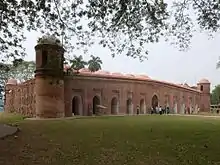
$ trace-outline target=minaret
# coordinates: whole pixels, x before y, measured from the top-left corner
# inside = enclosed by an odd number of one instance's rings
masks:
[[[209,112],[210,110],[210,95],[211,97],[210,90],[210,83],[207,79],[204,79],[200,80],[197,84],[197,89],[201,91],[200,104],[199,104],[200,106],[199,107],[201,112]]]
[[[38,40],[36,47],[35,45],[36,56],[36,60],[35,83],[36,105],[36,117],[41,118],[55,118],[64,117],[64,82],[63,67],[64,53],[64,49],[61,44],[59,40],[54,37],[50,36],[44,36]]]

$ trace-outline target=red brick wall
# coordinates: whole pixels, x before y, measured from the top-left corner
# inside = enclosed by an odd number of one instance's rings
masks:
[[[35,80],[36,86],[35,85],[36,103],[36,117],[45,118],[55,118],[64,117],[64,91],[63,80],[51,77],[41,77],[37,76]]]
[[[126,100],[131,97],[134,111],[136,114],[136,108],[140,103],[141,99],[145,99],[147,111],[151,108],[151,102],[153,95],[157,95],[159,101],[159,105],[164,107],[166,102],[168,102],[170,108],[173,109],[174,103],[177,102],[178,113],[182,112],[181,111],[182,104],[185,104],[186,109],[191,104],[193,108],[199,107],[200,103],[201,92],[194,89],[189,89],[175,86],[161,82],[148,80],[143,81],[111,79],[103,78],[99,78],[92,76],[82,76],[78,75],[73,77],[74,78],[68,77],[65,78],[65,112],[66,116],[72,116],[72,100],[74,96],[80,97],[82,100],[83,112],[84,116],[89,114],[88,109],[89,105],[93,105],[93,97],[96,96],[100,97],[101,104],[107,107],[104,111],[105,114],[111,114],[111,101],[113,97],[117,98],[119,102],[119,114],[123,114],[126,113]]]
[[[33,79],[20,84],[14,85],[6,85],[5,96],[5,103],[4,110],[7,112],[15,112],[20,113],[26,116],[30,117],[34,117],[35,115],[35,97],[34,90],[35,80]]]
[[[117,114],[127,114],[127,99],[131,98],[133,106],[133,114],[136,114],[137,106],[141,106],[140,104],[141,100],[144,100],[146,107],[142,113],[149,113],[152,103],[152,98],[155,94],[158,98],[159,103],[163,108],[167,103],[172,111],[174,107],[177,102],[177,113],[185,113],[185,111],[188,107],[192,106],[194,113],[196,107],[200,107],[200,111],[209,111],[210,103],[210,99],[206,93],[206,97],[198,90],[183,87],[152,80],[151,79],[143,81],[140,80],[108,78],[91,76],[76,75],[74,76],[66,76],[64,80],[64,99],[59,99],[64,103],[65,109],[65,117],[72,116],[72,100],[74,96],[77,96],[78,100],[81,100],[78,106],[81,115],[90,115],[93,107],[93,98],[97,95],[100,99],[100,104],[106,107],[102,112],[104,114],[111,114],[112,100],[115,96],[119,106]],[[42,93],[51,99],[46,100],[45,104],[50,105],[54,105],[54,96],[53,92],[58,92],[62,90],[59,86],[59,91],[55,90],[55,86],[51,90],[47,87],[40,91],[37,92],[33,90],[38,90],[39,84],[35,84],[37,80],[33,79],[24,83],[16,85],[6,85],[6,92],[5,111],[10,112],[17,112],[29,117],[36,117],[36,101],[35,103],[36,93]],[[51,112],[56,114],[63,113],[58,108],[50,108]],[[205,109],[202,109],[201,105],[203,102]],[[39,106],[43,106],[40,103]]]

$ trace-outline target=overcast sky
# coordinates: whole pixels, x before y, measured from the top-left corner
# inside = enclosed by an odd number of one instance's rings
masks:
[[[182,83],[186,82],[190,85],[195,85],[199,80],[203,78],[207,78],[211,83],[212,87],[220,83],[220,68],[218,71],[216,68],[216,63],[218,60],[220,49],[219,45],[220,41],[220,36],[217,36],[213,39],[209,40],[207,35],[203,34],[196,34],[192,41],[191,49],[187,52],[181,52],[177,49],[167,43],[161,42],[149,47],[150,52],[149,53],[148,59],[143,62],[139,62],[139,60],[134,59],[123,56],[119,56],[112,58],[109,51],[105,49],[98,46],[93,48],[91,53],[101,58],[103,62],[103,70],[114,72],[130,73],[135,74],[145,74],[154,79],[162,80],[177,83]],[[39,37],[37,33],[32,32],[27,34],[27,39],[24,45],[26,49],[28,56],[25,58],[28,60],[35,60],[35,54],[34,47],[36,44],[37,38]],[[85,60],[89,59],[88,55],[84,55]]]

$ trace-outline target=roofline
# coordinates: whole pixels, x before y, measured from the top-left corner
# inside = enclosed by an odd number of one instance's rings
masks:
[[[119,79],[118,80],[122,79],[120,80],[131,80],[144,82],[148,81],[146,82],[154,82],[164,84],[166,85],[175,87],[180,88],[194,92],[201,93],[203,92],[200,91],[195,89],[189,88],[176,84],[168,82],[158,81],[160,80],[149,79],[151,78],[147,79],[146,77],[146,79],[127,77],[121,77],[114,75],[103,75],[99,74],[101,75],[96,74],[95,76],[95,74],[93,75],[90,73],[84,73],[86,72],[82,73],[74,74],[74,76],[90,77],[99,78],[115,79],[115,80]]]

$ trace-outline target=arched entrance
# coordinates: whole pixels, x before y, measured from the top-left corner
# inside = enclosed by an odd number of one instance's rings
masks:
[[[196,103],[195,107],[195,111],[194,109],[195,113],[198,113],[198,105]]]
[[[132,104],[132,100],[130,99],[128,99],[126,103],[126,112],[127,114],[131,114],[132,112],[133,107]]]
[[[164,102],[165,107],[169,107],[170,109],[170,96],[169,95],[165,95],[165,104]]]
[[[146,110],[145,106],[146,108],[145,104],[145,100],[143,99],[141,99],[140,102],[140,113],[143,114],[145,113],[145,108]]]
[[[177,103],[174,103],[174,114],[177,114],[178,113],[177,108]]]
[[[75,115],[82,115],[82,100],[80,96],[74,96],[72,100],[72,114]]]
[[[152,107],[155,111],[155,109],[158,105],[158,98],[155,94],[152,98]]]
[[[185,112],[185,107],[186,109],[184,102],[181,106],[181,109],[180,114],[184,114]]]
[[[111,104],[111,113],[112,115],[116,115],[118,112],[119,107],[117,98],[115,96],[113,99],[112,97]]]
[[[96,114],[97,114],[98,110],[97,104],[98,105],[100,105],[100,98],[97,96],[96,95],[93,99],[93,115]]]

